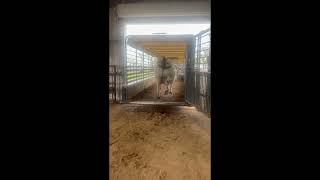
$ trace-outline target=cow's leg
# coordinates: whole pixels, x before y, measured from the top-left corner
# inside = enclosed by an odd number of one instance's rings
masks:
[[[156,83],[157,85],[157,95],[156,95],[159,100],[160,98],[160,94],[159,90],[161,85],[159,80],[158,79]]]
[[[169,82],[170,84],[169,80],[166,80],[166,91],[164,93],[166,96],[169,92]]]
[[[175,77],[171,83],[170,90],[170,92],[168,93],[172,94],[172,88],[175,82],[175,78],[176,79]]]
[[[170,82],[166,81],[166,86],[165,95],[167,95],[169,91],[169,83]]]
[[[173,83],[170,83],[169,95],[170,94],[172,94],[172,87]]]

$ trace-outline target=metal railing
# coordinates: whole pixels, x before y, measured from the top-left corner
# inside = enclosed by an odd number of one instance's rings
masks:
[[[127,45],[125,50],[126,54],[126,62],[125,60],[126,67],[125,71],[126,77],[126,81],[127,85],[130,85],[136,83],[154,76],[153,71],[154,73],[154,69],[153,66],[154,62],[153,57],[149,54],[132,46],[128,45]]]
[[[109,101],[115,102],[119,102],[122,101],[123,97],[123,93],[124,79],[124,69],[122,66],[110,65],[109,66]]]
[[[116,74],[115,76],[116,72],[116,66],[112,65],[110,65],[109,68],[109,101],[115,101],[116,99]]]
[[[196,40],[194,49],[189,50],[195,54],[191,55],[187,62],[186,71],[186,101],[195,106],[198,110],[207,114],[210,116],[211,112],[211,71],[210,67],[211,63],[210,48],[211,43],[210,42],[210,29],[200,33],[196,36]]]
[[[154,72],[154,68],[150,67],[136,66],[127,66],[127,81],[128,85],[138,82],[154,77],[155,73]]]

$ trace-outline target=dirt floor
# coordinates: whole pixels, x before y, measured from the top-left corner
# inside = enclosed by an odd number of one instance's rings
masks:
[[[134,97],[131,99],[135,101],[144,100],[148,100],[164,102],[183,102],[184,100],[184,95],[185,91],[184,86],[184,81],[182,80],[176,80],[172,88],[172,95],[164,95],[164,93],[166,89],[165,85],[162,85],[160,91],[160,99],[155,99],[156,97],[156,86],[155,84],[152,86],[146,89],[145,90]]]
[[[210,119],[203,114],[197,111],[193,107],[179,106],[153,106],[125,104],[110,104],[110,134],[109,155],[110,159],[109,166],[111,180],[210,180]]]

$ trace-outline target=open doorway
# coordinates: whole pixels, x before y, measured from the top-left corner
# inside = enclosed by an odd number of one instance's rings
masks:
[[[194,80],[190,81],[190,79],[194,79],[197,75],[193,71],[191,72],[190,68],[202,70],[208,67],[208,62],[204,62],[210,57],[208,56],[209,48],[208,46],[205,53],[197,52],[201,49],[198,44],[199,38],[197,35],[205,31],[209,33],[210,23],[206,24],[127,24],[125,30],[125,51],[124,60],[125,92],[124,99],[128,102],[160,102],[171,103],[173,102],[194,104],[193,97],[186,97],[195,95],[198,93],[190,92],[199,87],[193,87],[191,83],[194,83]],[[157,82],[159,75],[157,74],[158,62],[164,56],[174,68],[175,72],[175,80],[172,84],[172,93],[167,93],[168,90],[165,84],[160,84],[159,90],[160,94],[160,98],[157,98]],[[189,75],[185,74],[187,72],[191,73]],[[193,77],[189,76],[193,73]],[[189,71],[187,69],[189,66]]]
[[[185,62],[187,51],[187,47],[188,43],[192,42],[193,35],[173,35],[169,36],[165,35],[135,35],[133,36],[128,36],[126,48],[127,80],[128,84],[127,85],[128,96],[129,100],[138,101],[147,101],[170,102],[184,102],[185,96],[185,85],[184,81],[185,69]],[[174,73],[174,81],[172,84],[171,93],[166,93],[167,89],[166,84],[160,84],[159,91],[159,98],[157,98],[157,61],[163,57],[165,57],[169,62]]]

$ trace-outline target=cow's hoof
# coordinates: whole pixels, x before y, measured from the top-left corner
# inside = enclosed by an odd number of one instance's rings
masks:
[[[170,95],[172,95],[172,92],[169,92]]]

